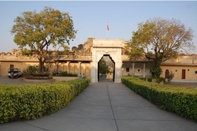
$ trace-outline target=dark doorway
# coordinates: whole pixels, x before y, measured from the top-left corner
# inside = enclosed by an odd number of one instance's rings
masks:
[[[10,64],[10,70],[14,68],[14,65],[12,64]]]
[[[186,74],[186,70],[184,69],[182,69],[182,79],[185,79]]]
[[[170,70],[166,69],[165,74],[165,75],[166,80],[169,76],[169,71]]]
[[[115,78],[115,63],[111,57],[109,56],[111,55],[105,54],[107,55],[103,55],[103,57],[99,60],[98,65],[98,82],[114,82]]]

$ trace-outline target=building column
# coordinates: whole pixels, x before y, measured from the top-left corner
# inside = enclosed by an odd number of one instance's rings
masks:
[[[56,62],[56,71],[59,71],[59,67],[58,69],[59,65],[58,67],[59,62]]]
[[[81,62],[78,62],[78,74],[82,73],[81,72]]]
[[[71,62],[67,61],[67,73],[70,73],[70,63]]]
[[[145,77],[145,72],[146,74],[145,70],[146,72],[146,66],[145,68],[146,64],[144,62],[143,65],[143,77]]]
[[[135,67],[135,63],[132,63],[132,76],[136,75],[135,74],[135,71],[134,73],[135,70],[133,69],[135,69],[134,65]]]

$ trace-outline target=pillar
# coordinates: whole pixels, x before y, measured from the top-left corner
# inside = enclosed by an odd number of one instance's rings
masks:
[[[70,63],[71,62],[67,61],[67,73],[70,73]]]
[[[143,63],[143,77],[147,77],[145,76],[146,72],[146,66],[145,68],[146,64],[147,63]]]
[[[133,69],[135,69],[134,65],[135,67],[135,63],[132,63],[132,76],[136,75],[135,74],[135,70]]]
[[[81,72],[81,62],[78,62],[78,74],[82,73]]]

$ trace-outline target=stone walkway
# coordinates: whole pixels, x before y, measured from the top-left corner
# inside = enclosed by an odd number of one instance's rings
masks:
[[[111,82],[101,82],[97,83],[92,83],[67,106],[55,113],[35,120],[24,121],[20,121],[8,123],[0,124],[0,131],[197,131],[197,124],[191,121],[181,117],[175,114],[162,110],[158,108],[145,99],[135,93],[122,84],[118,84]]]

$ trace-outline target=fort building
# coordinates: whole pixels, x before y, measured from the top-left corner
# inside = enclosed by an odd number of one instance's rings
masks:
[[[92,83],[99,82],[99,68],[98,64],[102,57],[109,57],[113,63],[112,70],[112,74],[108,75],[111,80],[116,83],[121,83],[121,77],[123,76],[130,75],[142,77],[151,77],[150,69],[152,66],[152,61],[142,58],[138,60],[130,60],[124,49],[125,45],[125,40],[121,39],[104,39],[88,38],[86,42],[83,44],[78,45],[78,47],[74,46],[69,53],[65,55],[62,51],[52,51],[47,54],[47,59],[44,66],[48,67],[49,71],[51,74],[55,71],[65,71],[75,74],[84,73],[86,77],[90,78]],[[170,72],[174,72],[174,76],[173,80],[178,80],[197,81],[197,55],[187,55],[181,54],[175,59],[170,59],[166,61],[161,64],[162,71],[161,77],[167,78]],[[6,52],[8,53],[0,52],[0,76],[7,76],[7,73],[10,68],[18,68],[21,70],[27,69],[26,68],[31,65],[36,67],[39,63],[36,55],[26,56],[22,55],[21,51],[13,48],[12,52]]]

